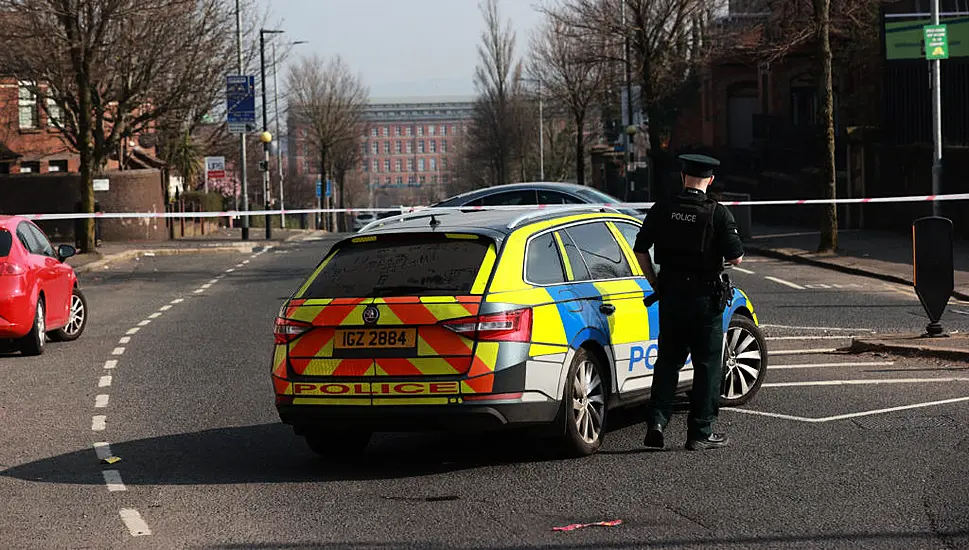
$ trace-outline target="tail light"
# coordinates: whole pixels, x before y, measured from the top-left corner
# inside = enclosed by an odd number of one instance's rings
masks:
[[[20,265],[12,263],[2,262],[0,265],[0,276],[6,275],[11,276],[21,275],[25,273],[25,269]]]
[[[312,324],[277,317],[274,326],[274,338],[275,344],[286,344],[292,341],[304,333],[312,328]]]
[[[517,310],[466,318],[457,319],[445,322],[443,326],[457,333],[482,341],[529,342],[531,338],[532,322],[532,308],[526,308]]]

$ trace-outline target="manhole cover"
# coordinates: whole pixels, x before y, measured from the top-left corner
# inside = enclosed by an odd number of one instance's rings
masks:
[[[872,430],[887,430],[912,429],[958,427],[959,423],[950,417],[944,416],[913,416],[905,418],[894,418],[889,416],[879,415],[864,417],[851,420],[857,425],[865,429]]]

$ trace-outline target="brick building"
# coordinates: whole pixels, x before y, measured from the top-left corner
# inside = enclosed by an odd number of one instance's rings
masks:
[[[0,174],[24,174],[75,173],[79,171],[79,156],[55,126],[52,119],[59,115],[59,108],[50,101],[46,110],[38,103],[38,99],[28,87],[21,85],[16,79],[0,76]],[[154,149],[141,146],[137,137],[132,137],[121,147],[126,169],[160,168],[164,164],[156,158]],[[107,162],[106,170],[116,170],[119,166],[116,155]]]
[[[456,140],[465,133],[472,116],[473,96],[448,97],[372,99],[365,109],[363,126],[360,131],[361,164],[351,177],[361,180],[368,195],[362,202],[372,202],[376,207],[432,201],[445,196],[445,190],[452,176]],[[289,129],[290,173],[296,178],[305,181],[305,189],[313,189],[320,170],[316,153],[308,143],[306,131],[290,117]],[[354,205],[364,205],[354,200]]]

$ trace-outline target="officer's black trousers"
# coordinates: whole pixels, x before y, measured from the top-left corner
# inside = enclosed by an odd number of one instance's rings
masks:
[[[709,293],[698,293],[685,289],[672,289],[662,293],[658,303],[660,331],[658,345],[659,349],[651,391],[651,404],[648,421],[650,425],[658,424],[665,427],[669,421],[680,371],[690,354],[694,371],[690,411],[688,419],[688,439],[704,439],[712,433],[712,426],[718,414],[722,380],[723,327],[722,320],[722,311]]]

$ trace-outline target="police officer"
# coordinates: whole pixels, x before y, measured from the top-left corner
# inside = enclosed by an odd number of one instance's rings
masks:
[[[710,156],[690,154],[679,157],[682,162],[682,191],[668,199],[660,200],[650,208],[634,245],[636,256],[658,299],[660,331],[658,356],[654,371],[645,447],[662,449],[664,445],[663,431],[670,419],[680,371],[690,353],[694,370],[686,449],[701,450],[724,447],[728,442],[727,436],[712,431],[718,412],[721,391],[723,336],[722,314],[728,300],[729,286],[721,275],[724,261],[737,265],[742,261],[744,252],[735,221],[729,210],[707,196],[706,192],[713,179],[713,169],[721,163]],[[660,265],[658,277],[649,256],[649,247],[654,247],[655,262]]]

